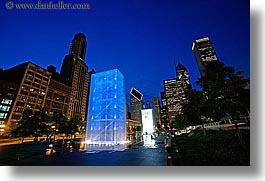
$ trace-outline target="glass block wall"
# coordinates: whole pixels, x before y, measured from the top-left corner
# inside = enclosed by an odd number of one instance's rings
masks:
[[[87,126],[86,139],[87,144],[120,144],[126,141],[126,106],[124,78],[123,74],[117,69],[112,69],[114,70],[110,70],[93,74],[92,73],[91,82],[88,112]]]

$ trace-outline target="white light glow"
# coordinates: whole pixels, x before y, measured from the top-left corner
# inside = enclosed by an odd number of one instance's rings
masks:
[[[153,110],[151,109],[144,109],[142,110],[141,111],[142,117],[143,133],[146,134],[146,133],[148,134],[152,134],[154,131],[154,125],[153,114]]]

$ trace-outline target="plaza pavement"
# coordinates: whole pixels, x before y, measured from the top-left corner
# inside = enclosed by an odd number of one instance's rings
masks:
[[[47,144],[43,143],[35,145],[31,143],[26,143],[23,145],[16,145],[0,146],[0,165],[19,166],[167,166],[167,158],[168,154],[165,150],[164,145],[160,143],[162,143],[164,138],[162,136],[155,138],[157,144],[153,146],[149,147],[139,146],[134,146],[123,151],[113,151],[109,150],[105,151],[89,152],[86,150],[81,150],[77,148],[63,149],[57,148],[56,152],[46,155],[46,148]]]

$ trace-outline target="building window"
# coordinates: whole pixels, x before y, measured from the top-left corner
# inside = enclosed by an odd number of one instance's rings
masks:
[[[3,111],[7,111],[5,112],[9,111],[10,107],[11,106],[8,106],[0,105],[0,110]]]
[[[0,113],[0,118],[5,119],[6,119],[7,115],[7,113]]]
[[[21,116],[22,115],[12,115],[12,119],[16,119],[19,120]]]
[[[6,104],[11,105],[12,101],[13,100],[7,99],[3,99],[1,103],[4,104]]]
[[[15,112],[22,113],[23,112],[23,108],[17,107],[15,108]]]
[[[16,104],[16,106],[22,106],[23,107],[25,103],[23,102],[19,102],[19,100]]]

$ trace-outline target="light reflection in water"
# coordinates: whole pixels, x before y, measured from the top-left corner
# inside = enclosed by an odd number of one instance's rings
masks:
[[[46,155],[51,155],[55,153],[57,151],[53,148],[53,144],[49,144],[46,149],[46,153],[45,151]]]

